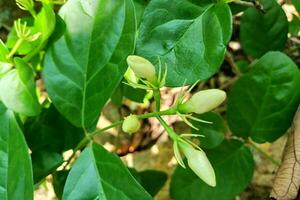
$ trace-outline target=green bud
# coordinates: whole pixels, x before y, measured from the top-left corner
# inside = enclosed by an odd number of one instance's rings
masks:
[[[215,89],[210,89],[206,90],[200,91],[193,95],[189,100],[182,104],[178,107],[179,112],[184,113],[194,113],[201,114],[212,110],[219,106],[226,98],[226,94],[223,90]]]
[[[192,171],[201,179],[206,183],[211,186],[214,187],[216,186],[216,178],[214,170],[204,151],[195,149],[194,147],[187,143],[181,142],[180,141],[179,146],[186,157],[188,162],[188,164]]]
[[[135,74],[139,77],[144,78],[151,82],[156,81],[155,66],[154,68],[153,64],[146,59],[142,57],[133,55],[131,55],[127,57],[127,62],[129,66]]]
[[[131,134],[137,132],[140,128],[141,125],[139,120],[137,116],[135,115],[129,115],[127,118],[126,116],[122,125],[122,130],[127,133]]]

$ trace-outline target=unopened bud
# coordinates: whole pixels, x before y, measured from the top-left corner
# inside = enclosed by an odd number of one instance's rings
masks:
[[[214,170],[204,151],[195,149],[194,147],[189,144],[181,142],[180,141],[179,146],[186,157],[188,162],[188,164],[192,171],[201,179],[207,184],[213,187],[217,186],[216,185],[216,178]]]
[[[195,94],[187,101],[179,106],[178,108],[180,113],[194,113],[201,114],[212,110],[219,106],[226,98],[226,94],[223,90],[215,89],[210,89],[206,90],[200,91]]]
[[[122,125],[122,130],[127,133],[131,134],[137,132],[140,128],[140,122],[137,116],[135,115],[129,115],[127,118],[126,116]]]
[[[144,78],[151,82],[156,80],[155,68],[151,62],[144,58],[139,56],[131,55],[127,57],[127,62],[129,66],[135,74],[139,77]]]

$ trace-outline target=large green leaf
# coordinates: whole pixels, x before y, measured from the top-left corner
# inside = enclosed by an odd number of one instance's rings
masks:
[[[3,103],[8,108],[18,113],[23,114],[27,116],[34,116],[40,114],[41,108],[37,98],[36,91],[34,76],[34,73],[30,66],[20,58],[15,58],[14,61],[16,68],[10,71],[4,75],[0,81],[0,98]]]
[[[29,151],[24,138],[23,134],[13,113],[13,112],[4,107],[3,103],[0,103],[0,167],[0,194],[1,200],[24,199],[29,200],[33,199],[33,185],[32,170],[30,158]]]
[[[46,84],[46,88],[53,103],[64,116],[75,125],[85,128],[94,127],[98,119],[102,108],[113,92],[119,83],[126,69],[125,58],[133,51],[135,36],[135,17],[133,4],[131,0],[70,0],[64,5],[60,11],[60,15],[66,23],[65,35],[52,45],[47,51],[44,65],[45,65],[43,76]]]
[[[24,128],[24,133],[28,144],[32,152],[40,151],[44,151],[61,153],[64,151],[75,148],[80,141],[84,136],[83,130],[74,126],[68,121],[57,111],[53,105],[48,108],[44,108],[42,112],[39,116],[30,118],[26,122]]]
[[[280,50],[284,48],[287,40],[288,28],[288,23],[287,18],[282,8],[278,4],[276,0],[261,0],[265,13],[261,12],[254,8],[248,8],[244,13],[241,20],[240,33],[240,38],[243,49],[246,53],[252,56],[257,58],[261,56],[267,52],[271,50]]]
[[[115,154],[108,152],[101,146],[97,144],[91,144],[91,146],[87,147],[82,153],[71,170],[67,179],[62,200],[71,200],[75,199],[79,200],[88,199],[111,200],[149,200],[152,198],[133,177],[119,158]]]
[[[269,52],[255,63],[254,63],[252,71],[239,79],[234,86],[228,98],[228,121],[230,128],[235,135],[246,137],[251,137],[254,141],[259,142],[274,141],[283,134],[290,126],[295,112],[300,102],[300,73],[297,66],[293,62],[291,59],[284,54],[279,52]]]
[[[193,83],[198,80],[206,79],[213,75],[219,68],[223,61],[227,43],[231,37],[232,27],[232,18],[230,10],[227,4],[222,4],[210,5],[202,7],[190,1],[184,0],[152,0],[147,7],[144,13],[139,31],[137,47],[136,51],[138,55],[145,57],[154,63],[158,63],[158,56],[162,62],[167,64],[168,69],[167,82],[167,86],[181,86],[186,81],[186,83]]]
[[[200,130],[192,129],[192,133],[195,134],[203,135],[205,137],[199,137],[200,143],[200,147],[202,148],[206,148],[211,149],[209,148],[214,148],[220,144],[221,144],[224,139],[224,136],[225,128],[223,119],[219,114],[211,112],[209,112],[201,115],[197,115],[197,118],[199,118],[213,123],[209,124],[207,123],[198,122],[196,121],[192,124]]]
[[[229,141],[225,140],[222,144],[215,149],[207,152],[207,155],[211,162],[215,170],[217,183],[216,187],[211,187],[206,184],[189,169],[183,169],[182,167],[178,166],[175,171],[171,181],[171,195],[174,200],[232,200],[238,194],[243,191],[250,182],[251,181],[254,169],[254,162],[253,157],[249,149],[243,145],[240,141],[234,140]]]

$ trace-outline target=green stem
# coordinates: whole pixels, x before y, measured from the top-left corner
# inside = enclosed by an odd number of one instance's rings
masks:
[[[12,58],[13,56],[17,51],[19,47],[20,47],[24,40],[21,38],[19,38],[15,44],[13,48],[10,52],[6,57],[8,59]]]
[[[171,139],[175,141],[178,140],[178,136],[179,137],[167,123],[165,122],[161,116],[158,116],[156,117],[160,123],[164,128],[167,132],[168,134],[171,138]]]
[[[156,106],[156,109],[155,109],[157,112],[160,111],[160,97],[161,99],[160,90],[158,89],[154,89],[153,92],[153,94]]]
[[[68,164],[69,164],[76,154],[76,152],[84,147],[91,141],[94,136],[102,133],[110,129],[118,126],[122,124],[124,120],[124,119],[117,121],[108,126],[101,129],[99,129],[91,133],[87,134],[86,135],[80,142],[76,147],[73,152],[73,153],[70,157],[66,162],[67,162],[63,169],[65,169]],[[162,111],[149,113],[138,115],[139,120],[140,119],[144,119],[152,117],[158,117],[162,115],[171,115],[176,114],[176,108],[170,108],[170,109]]]
[[[252,142],[250,141],[247,143],[254,149],[265,157],[273,163],[274,165],[279,166],[280,166],[280,162],[276,160],[271,156],[264,151]]]

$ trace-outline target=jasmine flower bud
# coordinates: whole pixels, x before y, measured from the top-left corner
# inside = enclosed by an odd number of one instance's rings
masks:
[[[200,91],[193,95],[189,100],[182,104],[178,107],[179,112],[184,113],[190,113],[195,112],[193,113],[201,114],[212,110],[219,106],[226,98],[226,94],[224,91],[217,89],[210,89],[206,90]]]
[[[156,79],[155,68],[151,62],[144,58],[139,56],[133,55],[131,55],[127,57],[127,62],[129,66],[136,75],[141,78],[144,78],[151,82],[156,81]]]
[[[189,166],[194,173],[207,184],[213,187],[217,186],[216,185],[216,178],[214,170],[204,151],[199,148],[199,150],[195,149],[194,147],[189,144],[184,142],[180,142],[179,145],[184,155],[186,156],[188,163]]]
[[[141,125],[139,120],[137,116],[135,115],[130,115],[127,117],[125,117],[125,119],[122,125],[122,130],[127,133],[131,134],[137,132],[140,128]]]

